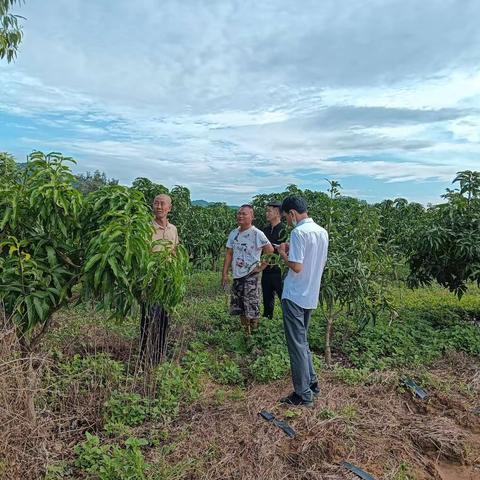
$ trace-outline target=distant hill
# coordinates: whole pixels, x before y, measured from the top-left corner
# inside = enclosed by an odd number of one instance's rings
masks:
[[[203,200],[192,200],[192,204],[198,206],[207,207],[210,205],[212,205],[219,202],[210,202]],[[232,205],[229,205],[227,206],[233,209],[237,209],[240,207]]]
[[[194,205],[201,206],[205,207],[211,204],[212,203],[204,200],[193,200],[192,203]]]

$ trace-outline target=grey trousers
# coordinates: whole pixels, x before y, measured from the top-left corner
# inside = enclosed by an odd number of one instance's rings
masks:
[[[310,388],[311,384],[317,381],[317,377],[313,365],[311,352],[309,348],[307,336],[308,328],[312,310],[303,308],[288,299],[283,299],[282,304],[284,327],[290,359],[292,378],[295,393],[307,401],[313,400],[313,394]]]

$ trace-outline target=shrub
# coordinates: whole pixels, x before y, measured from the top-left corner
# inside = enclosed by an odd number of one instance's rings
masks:
[[[370,373],[369,368],[352,368],[336,367],[334,371],[335,377],[350,385],[357,385],[365,382],[368,377]]]
[[[105,403],[104,416],[106,431],[112,431],[121,426],[128,426],[133,427],[141,424],[145,421],[151,410],[150,400],[136,393],[131,393],[113,392],[112,397]]]
[[[283,378],[288,372],[290,367],[288,353],[285,351],[279,351],[277,352],[270,352],[257,358],[251,366],[250,371],[255,379],[261,382],[267,382]]]
[[[85,441],[75,447],[75,452],[77,456],[76,465],[86,474],[102,480],[142,480],[146,478],[147,465],[140,448],[148,443],[145,439],[129,438],[124,442],[124,447],[114,444],[102,444],[98,436],[92,435],[87,432]]]
[[[124,365],[121,363],[110,358],[109,354],[99,354],[83,357],[77,354],[71,358],[62,361],[58,364],[57,368],[49,369],[44,376],[43,381],[48,393],[45,399],[49,402],[56,404],[63,398],[69,402],[73,399],[78,400],[82,397],[78,395],[84,395],[89,392],[101,392],[108,395],[108,392],[115,389],[125,380]]]
[[[185,368],[180,365],[176,365],[171,362],[165,362],[156,369],[156,380],[158,384],[154,409],[155,417],[160,417],[166,420],[176,417],[178,414],[180,401],[190,401],[198,398],[201,390],[201,377],[203,370],[201,366],[197,364],[194,368]]]
[[[124,365],[120,362],[113,360],[108,354],[100,353],[95,355],[83,357],[77,354],[66,361],[60,363],[58,367],[60,376],[69,380],[74,380],[83,384],[95,383],[97,385],[105,387],[117,384],[124,379]]]
[[[477,326],[464,323],[455,325],[445,330],[442,335],[442,339],[446,350],[463,351],[471,355],[480,355],[480,330]]]
[[[222,360],[215,362],[211,371],[213,379],[222,384],[231,385],[243,384],[244,378],[237,363],[225,355]]]

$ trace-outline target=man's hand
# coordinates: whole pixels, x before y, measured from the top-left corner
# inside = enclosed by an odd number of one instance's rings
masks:
[[[278,246],[277,250],[278,252],[282,257],[283,258],[286,256],[288,256],[289,248],[289,244],[287,243],[282,243]]]
[[[263,261],[258,264],[252,272],[253,273],[258,273],[262,271],[268,266],[268,262],[264,261]]]
[[[221,287],[224,291],[225,290],[228,288],[229,282],[228,274],[222,274],[221,283]]]
[[[301,272],[303,267],[302,263],[295,262],[291,261],[288,260],[289,244],[287,243],[282,243],[278,248],[278,250],[279,254],[286,263],[290,269],[294,271],[295,273],[299,273]]]

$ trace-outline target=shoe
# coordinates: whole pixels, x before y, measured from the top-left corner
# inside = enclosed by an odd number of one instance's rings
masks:
[[[315,382],[310,384],[310,389],[315,397],[318,397],[320,393],[320,389],[318,383],[319,382]]]
[[[286,397],[280,399],[280,403],[287,405],[313,407],[314,402],[312,401],[314,400],[309,401],[305,400],[294,392],[293,393]]]

